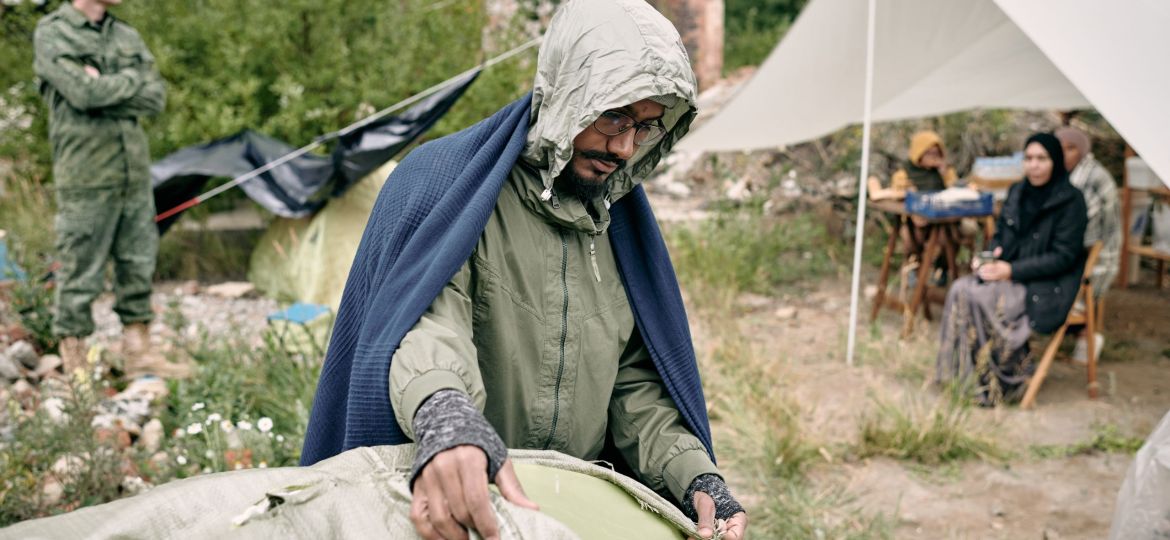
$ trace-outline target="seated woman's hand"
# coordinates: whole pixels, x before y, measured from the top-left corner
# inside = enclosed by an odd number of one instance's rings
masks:
[[[996,260],[982,264],[978,269],[978,277],[984,281],[1005,281],[1011,279],[1011,264],[1004,261]]]

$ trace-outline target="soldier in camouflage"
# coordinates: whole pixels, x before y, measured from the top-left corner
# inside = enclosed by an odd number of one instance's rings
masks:
[[[165,106],[165,88],[152,56],[136,30],[107,12],[107,7],[119,4],[121,0],[72,0],[39,21],[34,37],[35,51],[34,70],[40,80],[40,90],[49,110],[49,128],[58,212],[56,219],[58,268],[53,333],[61,338],[60,351],[67,374],[84,365],[86,348],[83,340],[95,330],[90,305],[103,290],[107,263],[112,258],[114,269],[115,310],[123,324],[123,350],[128,374],[151,373],[166,375],[175,368],[150,350],[148,326],[153,317],[150,296],[158,246],[158,233],[153,221],[155,213],[149,171],[148,141],[138,119],[159,114]]]

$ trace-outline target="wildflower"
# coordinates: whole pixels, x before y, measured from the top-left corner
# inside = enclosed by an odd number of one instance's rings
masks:
[[[259,468],[263,469],[268,467],[268,464],[265,462],[267,461],[262,461],[258,464],[258,468]]]
[[[176,462],[180,465],[185,465],[189,462],[188,461],[186,457],[182,455],[180,455],[176,457]]]
[[[202,469],[202,473],[206,474],[210,474],[212,471],[213,470],[209,467],[205,467]]]
[[[285,439],[283,435],[276,435],[275,439],[276,439],[277,442],[284,442]]]
[[[196,422],[188,426],[186,429],[187,434],[191,435],[195,435],[200,433],[204,430],[202,424]]]
[[[210,449],[207,449],[204,454],[207,459],[211,459],[215,456],[214,452]]]
[[[202,402],[198,402],[193,405],[192,405],[191,409],[192,411],[196,411],[201,410],[205,408],[205,404]]]
[[[273,425],[273,421],[268,417],[261,417],[257,422],[257,426],[258,430],[262,433],[267,433],[272,430]]]
[[[237,429],[244,431],[248,431],[253,428],[253,424],[244,420],[240,420],[236,425]]]
[[[234,470],[239,470],[243,469],[243,464],[240,462],[236,462],[234,466]]]
[[[206,421],[208,426],[213,423],[218,422],[222,420],[222,416],[218,413],[213,413],[208,416]]]
[[[228,432],[230,433],[233,429],[233,423],[229,420],[224,420],[220,422],[220,427],[224,432]]]

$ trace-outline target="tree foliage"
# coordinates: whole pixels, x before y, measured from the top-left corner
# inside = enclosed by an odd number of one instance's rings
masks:
[[[179,3],[130,0],[112,12],[138,29],[152,51],[169,88],[166,113],[145,123],[155,159],[178,148],[253,129],[298,146],[401,100],[476,65],[483,58],[503,51],[482,51],[482,37],[487,18],[483,0],[436,2],[423,0],[289,0],[274,3],[263,0],[187,0]],[[0,65],[6,66],[0,73],[0,107],[11,119],[0,116],[0,154],[36,164],[42,173],[48,169],[49,157],[44,108],[38,96],[32,66],[32,37],[37,19],[59,6],[59,2],[36,3],[27,0],[0,7]],[[525,56],[496,66],[484,74],[457,106],[428,136],[434,137],[457,130],[481,119],[522,94],[531,82],[534,51]],[[520,39],[493,39],[507,47]]]

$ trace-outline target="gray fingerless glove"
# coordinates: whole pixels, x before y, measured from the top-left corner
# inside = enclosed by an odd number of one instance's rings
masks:
[[[694,494],[700,491],[706,493],[713,499],[716,512],[715,519],[727,519],[741,512],[745,512],[744,508],[734,499],[725,483],[719,476],[712,474],[704,474],[695,478],[687,490],[682,503],[682,509],[687,516],[694,521],[698,520],[697,511],[694,506]]]
[[[492,482],[507,457],[507,448],[498,434],[465,393],[450,388],[436,392],[426,399],[416,412],[412,425],[416,440],[416,455],[412,469],[410,484],[412,491],[414,482],[422,470],[436,454],[461,445],[473,445],[483,450],[488,458],[488,480]]]

